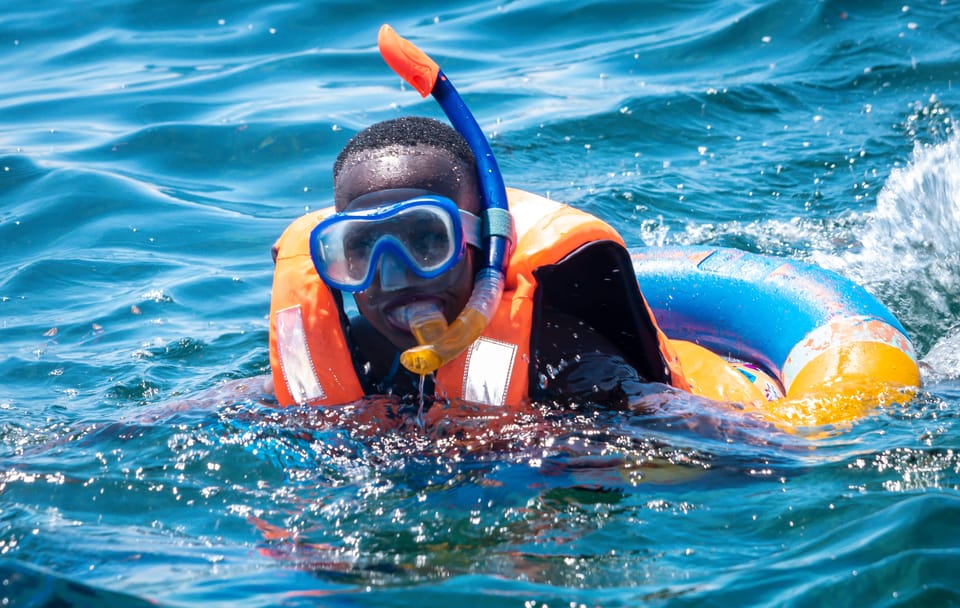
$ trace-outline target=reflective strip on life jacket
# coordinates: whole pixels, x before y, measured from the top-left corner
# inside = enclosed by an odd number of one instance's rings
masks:
[[[468,401],[497,405],[505,405],[518,348],[517,344],[512,344],[481,337],[468,348],[466,356],[466,370],[463,382],[463,398]]]
[[[277,331],[277,347],[282,375],[288,392],[295,403],[304,403],[311,400],[326,398],[326,394],[319,382],[308,344],[300,304],[275,312]]]

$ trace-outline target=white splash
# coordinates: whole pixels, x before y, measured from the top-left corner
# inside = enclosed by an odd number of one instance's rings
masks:
[[[838,256],[836,252],[819,251],[812,254],[814,263],[840,271],[875,293],[895,294],[895,310],[902,321],[937,343],[930,349],[923,362],[939,377],[960,377],[960,137],[954,135],[942,144],[915,144],[911,161],[904,167],[893,170],[878,196],[876,209],[865,217],[866,221],[859,236],[860,246]]]
[[[954,136],[947,142],[935,145],[915,145],[912,159],[906,167],[894,169],[878,196],[876,209],[868,215],[864,231],[860,236],[861,247],[857,251],[844,253],[844,268],[868,283],[885,282],[912,283],[917,276],[925,276],[932,282],[938,295],[956,297],[960,280],[957,270],[957,262],[960,257],[960,138]],[[942,312],[947,312],[942,302],[935,307]],[[815,259],[819,263],[829,263],[823,259]]]

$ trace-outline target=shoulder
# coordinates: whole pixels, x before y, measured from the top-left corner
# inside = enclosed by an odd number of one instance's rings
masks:
[[[625,250],[625,244],[620,234],[611,226],[602,220],[584,211],[518,189],[508,189],[511,211],[516,231],[516,245],[508,270],[508,282],[517,276],[531,277],[536,269],[558,263],[587,244],[607,241]]]

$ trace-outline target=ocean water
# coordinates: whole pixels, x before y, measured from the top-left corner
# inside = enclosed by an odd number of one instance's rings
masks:
[[[5,2],[0,13],[0,483],[0,601],[5,606],[606,606],[960,606],[960,135],[960,3],[956,1],[768,0],[429,2],[188,1]],[[671,403],[667,413],[603,412],[584,404],[573,411],[490,417],[482,411],[433,416],[421,427],[399,405],[377,397],[336,412],[277,409],[256,390],[268,367],[268,311],[272,269],[269,247],[293,217],[331,203],[331,161],[353,133],[378,120],[409,113],[442,118],[439,108],[401,83],[379,58],[374,41],[383,22],[429,51],[456,84],[490,138],[507,182],[596,213],[617,227],[631,246],[713,243],[818,263],[862,283],[901,318],[923,359],[924,388],[909,403],[883,407],[854,425],[786,433],[692,403]]]

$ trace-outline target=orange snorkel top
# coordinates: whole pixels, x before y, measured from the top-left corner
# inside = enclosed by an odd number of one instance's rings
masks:
[[[439,65],[415,45],[400,36],[389,25],[385,24],[380,28],[378,36],[378,46],[381,54],[385,61],[401,78],[412,86],[424,97],[430,95],[440,73]]]

